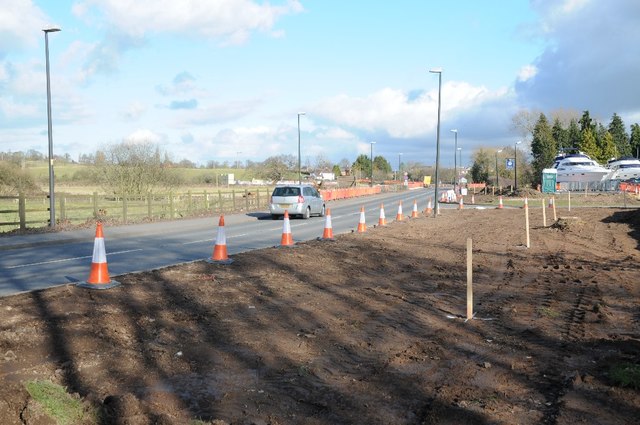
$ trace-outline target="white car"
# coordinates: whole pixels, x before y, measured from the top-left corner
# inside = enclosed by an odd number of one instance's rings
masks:
[[[277,186],[272,193],[270,205],[270,211],[272,219],[276,220],[283,216],[286,210],[292,216],[297,215],[307,220],[311,215],[317,215],[321,217],[325,215],[325,203],[321,195],[316,188],[310,185],[302,184],[295,184],[293,185]]]

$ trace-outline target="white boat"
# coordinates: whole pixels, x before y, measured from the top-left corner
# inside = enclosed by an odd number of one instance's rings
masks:
[[[622,181],[640,177],[640,160],[630,156],[609,160],[606,168],[609,168],[609,172],[605,178],[607,180],[617,180]]]
[[[557,183],[572,182],[600,182],[611,170],[604,167],[599,164],[585,153],[580,152],[573,154],[561,154],[557,156],[553,167],[557,170]]]

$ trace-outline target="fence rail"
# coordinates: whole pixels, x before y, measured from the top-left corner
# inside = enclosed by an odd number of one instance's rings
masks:
[[[142,196],[111,196],[95,194],[89,195],[70,195],[56,194],[56,223],[81,223],[94,219],[112,219],[124,222],[159,219],[172,219],[200,214],[258,210],[268,206],[271,187],[222,191],[189,191],[185,193],[149,194]],[[49,196],[28,196],[20,194],[16,196],[0,196],[0,233],[17,229],[24,230],[29,226],[42,227],[49,225]]]

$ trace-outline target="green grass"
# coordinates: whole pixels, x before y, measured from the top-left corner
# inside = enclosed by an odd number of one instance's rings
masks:
[[[630,387],[636,389],[640,389],[640,364],[629,363],[625,362],[626,363],[618,363],[611,366],[609,373],[610,376],[616,385],[623,387]]]
[[[40,405],[46,414],[60,425],[71,425],[97,421],[97,411],[85,409],[85,406],[81,400],[69,394],[64,387],[53,383],[49,381],[30,381],[26,383],[26,388],[31,397]]]

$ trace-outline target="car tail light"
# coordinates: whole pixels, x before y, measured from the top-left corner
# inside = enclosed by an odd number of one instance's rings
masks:
[[[298,198],[298,203],[302,204],[303,202],[304,204],[304,197],[301,195],[299,195]]]

